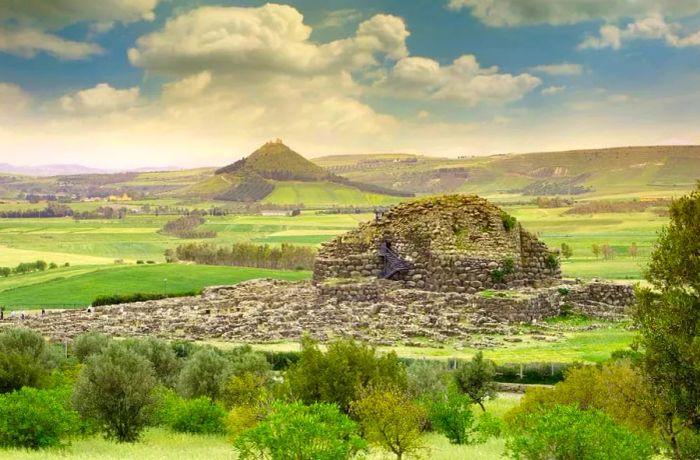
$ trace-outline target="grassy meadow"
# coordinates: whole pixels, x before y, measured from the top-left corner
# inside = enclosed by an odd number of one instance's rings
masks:
[[[133,444],[119,444],[96,437],[74,440],[69,446],[59,450],[34,451],[20,450],[0,450],[0,459],[33,460],[57,460],[67,458],[79,460],[157,460],[165,459],[174,460],[234,460],[238,457],[230,441],[224,436],[184,434],[171,432],[162,428],[152,428],[147,430],[140,442]],[[493,438],[483,444],[466,446],[451,445],[444,436],[432,433],[423,436],[424,446],[420,459],[448,460],[471,459],[496,460],[502,458],[505,442],[503,438]],[[486,411],[497,417],[502,417],[504,413],[518,403],[520,396],[506,393],[491,401],[486,402]],[[369,454],[368,460],[379,460],[394,457],[374,448]],[[407,459],[418,458],[409,455]]]

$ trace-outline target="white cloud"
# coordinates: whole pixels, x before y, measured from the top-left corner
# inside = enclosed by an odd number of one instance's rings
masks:
[[[541,92],[541,94],[545,96],[552,96],[560,93],[566,90],[566,86],[550,86],[546,88],[544,88]]]
[[[189,74],[206,70],[215,72],[250,76],[265,73],[282,73],[298,75],[316,75],[348,68],[357,69],[377,64],[380,57],[397,59],[407,55],[405,41],[409,34],[402,19],[388,15],[377,15],[359,25],[355,36],[319,45],[310,39],[312,29],[303,22],[303,16],[293,7],[275,4],[267,4],[258,8],[228,7],[201,7],[168,20],[163,29],[139,38],[136,47],[129,50],[129,58],[132,64],[154,71],[175,74]]]
[[[47,29],[60,29],[69,25],[84,22],[98,22],[103,23],[115,21],[125,23],[154,19],[154,10],[160,0],[18,0],[5,0],[0,3],[0,20],[12,20],[22,24],[38,25]]]
[[[174,82],[163,84],[163,98],[173,101],[191,99],[200,95],[210,84],[212,79],[211,72],[205,71]]]
[[[578,49],[597,49],[610,48],[616,50],[621,48],[624,41],[643,40],[663,40],[669,46],[680,48],[692,46],[700,46],[700,30],[693,33],[683,33],[683,27],[677,23],[668,23],[660,14],[654,14],[644,18],[628,24],[624,29],[608,24],[601,27],[598,36],[589,36],[579,45]]]
[[[463,55],[448,66],[441,66],[437,61],[422,57],[407,57],[399,60],[386,77],[376,82],[375,87],[396,96],[414,98],[428,98],[454,102],[469,106],[474,106],[481,103],[503,103],[517,100],[541,84],[541,79],[526,73],[515,75],[498,73],[498,67],[482,68],[473,55]]]
[[[0,82],[0,114],[18,113],[24,111],[30,105],[31,98],[23,89],[14,84]]]
[[[137,102],[141,91],[136,87],[121,90],[113,88],[108,83],[100,83],[93,88],[82,90],[75,93],[63,96],[60,100],[61,107],[67,112],[72,112],[96,114],[126,109],[134,106]]]
[[[116,22],[127,23],[143,20],[154,20],[154,10],[159,0],[2,0],[0,4],[0,51],[30,58],[43,51],[60,59],[75,60],[102,53],[102,47],[89,41],[76,41],[63,38],[55,32],[77,23],[89,23],[90,36],[110,30]]]
[[[363,16],[361,11],[354,9],[342,9],[328,12],[320,23],[316,27],[320,29],[337,28],[342,27],[346,25],[360,20]]]
[[[100,46],[92,43],[81,42],[66,40],[56,35],[50,34],[38,29],[30,28],[7,29],[0,26],[0,52],[4,52],[29,58],[33,57],[41,51],[61,59],[70,60],[74,60],[83,59],[93,55],[101,54],[103,51]]]
[[[700,12],[700,3],[696,0],[449,0],[448,7],[453,10],[470,9],[472,14],[486,24],[495,27],[518,26],[541,24],[561,25],[601,19],[609,21],[613,21],[625,18],[638,18],[647,16],[654,13],[674,17],[682,17],[692,15]]]
[[[532,72],[548,74],[554,76],[565,76],[580,75],[583,71],[583,66],[579,64],[567,63],[560,63],[556,64],[541,65],[535,66],[530,69]]]

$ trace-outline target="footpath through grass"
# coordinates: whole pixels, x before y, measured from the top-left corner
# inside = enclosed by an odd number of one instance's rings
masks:
[[[246,280],[258,278],[271,278],[287,280],[301,280],[310,278],[310,273],[305,271],[268,270],[255,268],[175,264],[109,266],[86,271],[79,269],[56,271],[54,278],[50,278],[51,272],[18,276],[0,280],[0,304],[10,308],[32,309],[88,306],[98,295],[118,295],[140,293],[177,293],[198,290],[207,286],[235,284]],[[27,276],[25,285],[17,286],[18,279]]]

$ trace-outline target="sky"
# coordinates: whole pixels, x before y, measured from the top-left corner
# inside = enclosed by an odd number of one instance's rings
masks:
[[[336,154],[403,152],[448,157],[636,145],[700,144],[700,0],[299,0],[277,3],[241,0],[0,0],[0,162],[18,164],[77,163],[95,167],[190,166],[227,164],[254,151],[261,144],[276,137],[307,157]]]

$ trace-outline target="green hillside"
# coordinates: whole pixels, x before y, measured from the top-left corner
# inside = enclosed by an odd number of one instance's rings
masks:
[[[307,207],[357,206],[372,206],[394,204],[406,199],[405,198],[383,195],[362,191],[356,188],[325,181],[321,182],[302,182],[286,181],[284,182],[276,182],[274,190],[262,200],[262,203],[288,205],[303,204]]]
[[[315,160],[317,164],[352,180],[419,193],[471,192],[489,196],[504,195],[512,196],[561,195],[575,195],[579,198],[602,198],[625,197],[631,194],[638,196],[671,196],[689,190],[700,177],[700,146],[653,146],[501,155],[452,159],[402,154],[355,155],[324,157]]]

